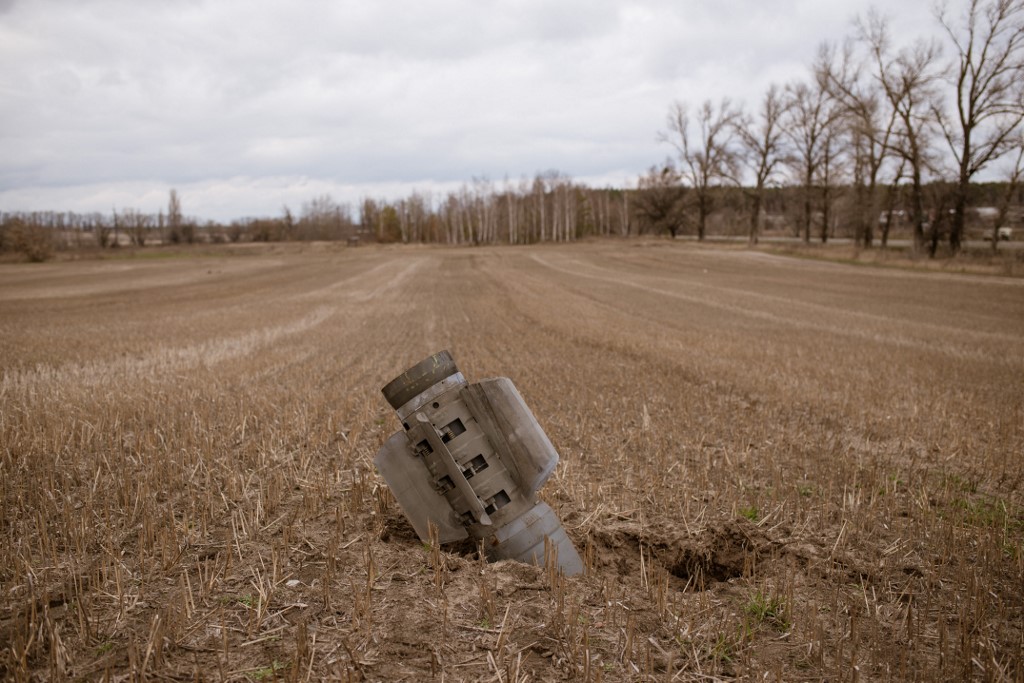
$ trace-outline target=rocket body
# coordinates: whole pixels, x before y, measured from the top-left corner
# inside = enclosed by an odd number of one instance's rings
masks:
[[[384,387],[382,391],[402,421],[404,429],[389,437],[378,453],[374,461],[421,540],[428,543],[430,523],[435,524],[441,544],[469,537],[482,540],[489,560],[512,559],[542,566],[548,554],[555,553],[560,570],[567,575],[582,573],[582,561],[553,509],[537,499],[535,494],[552,473],[559,459],[556,451],[509,378],[492,378],[469,384],[445,350],[418,363]]]

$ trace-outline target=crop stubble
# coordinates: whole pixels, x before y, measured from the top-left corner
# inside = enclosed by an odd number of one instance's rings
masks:
[[[490,249],[396,248],[256,250],[246,255],[9,266],[0,271],[0,496],[1,674],[10,679],[82,677],[344,680],[682,680],[768,674],[778,679],[1021,679],[1024,640],[1022,454],[1024,450],[1024,292],[1023,281],[872,269],[657,242],[620,242],[555,247]],[[589,566],[586,576],[571,579],[516,563],[480,564],[472,547],[432,548],[420,544],[371,466],[377,447],[398,425],[378,391],[395,373],[445,347],[471,379],[505,374],[514,380],[563,457],[542,495],[555,506]]]

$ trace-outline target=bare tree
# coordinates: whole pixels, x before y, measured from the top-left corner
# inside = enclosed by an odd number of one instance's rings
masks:
[[[881,221],[881,246],[883,249],[887,248],[889,236],[893,225],[894,219],[899,219],[903,213],[902,209],[897,213],[896,205],[899,194],[900,184],[905,174],[906,161],[901,158],[897,170],[892,178],[891,182],[887,185],[884,200],[883,217]]]
[[[791,161],[800,179],[802,194],[801,230],[805,243],[810,241],[813,207],[813,195],[815,182],[820,179],[825,140],[832,137],[831,131],[837,124],[841,111],[818,73],[810,83],[800,82],[787,86],[788,100],[784,128],[794,151]]]
[[[570,241],[576,238],[578,201],[574,185],[570,176],[552,170],[545,174],[550,191],[552,207],[551,216],[552,233],[551,237],[552,241]]]
[[[522,212],[521,202],[515,186],[506,175],[504,182],[504,195],[507,226],[507,238],[509,244],[515,244],[519,242],[519,225]]]
[[[855,207],[855,244],[871,248],[874,238],[874,225],[879,216],[878,188],[882,167],[890,156],[889,147],[897,120],[896,109],[889,104],[876,79],[866,78],[862,62],[854,55],[854,43],[847,41],[840,52],[828,45],[823,49],[819,64],[820,72],[824,77],[826,86],[843,108],[850,141]]]
[[[282,234],[280,239],[287,240],[291,240],[295,238],[296,226],[296,222],[290,209],[286,204],[282,206],[282,216],[280,221]]]
[[[825,129],[821,146],[821,161],[815,183],[821,188],[821,206],[822,220],[819,236],[823,245],[833,234],[834,224],[833,207],[840,182],[840,177],[843,171],[845,141],[843,136],[844,130],[838,125],[842,119],[837,117],[833,124]]]
[[[674,240],[684,224],[684,205],[686,188],[681,185],[679,173],[668,159],[661,168],[654,166],[644,175],[639,178],[638,189],[633,202],[633,209],[639,221],[653,232],[667,231]]]
[[[751,202],[751,211],[749,233],[749,244],[753,245],[758,244],[765,187],[770,183],[780,164],[785,160],[784,131],[782,121],[788,105],[777,85],[772,84],[766,92],[756,115],[756,123],[745,115],[736,118],[736,131],[741,143],[742,153],[739,157],[754,175],[754,188],[749,194]]]
[[[534,177],[531,192],[532,192],[534,209],[533,214],[537,229],[535,233],[539,241],[543,242],[546,238],[545,210],[546,198],[545,182],[539,174]]]
[[[733,147],[739,113],[726,98],[717,107],[707,99],[694,115],[697,131],[690,130],[690,116],[685,104],[677,101],[671,106],[668,118],[668,130],[659,134],[659,140],[670,143],[679,153],[681,162],[680,175],[684,182],[693,188],[697,213],[697,231],[699,240],[703,240],[706,233],[706,220],[714,209],[713,189],[727,182],[737,182],[738,175],[736,151]]]
[[[382,235],[381,213],[381,209],[377,201],[368,197],[364,197],[361,202],[359,207],[360,219],[360,226],[363,231],[372,233],[376,239],[380,239]]]
[[[969,0],[967,9],[957,25],[940,10],[938,17],[955,50],[952,73],[955,90],[955,114],[950,118],[942,108],[934,108],[943,133],[958,167],[950,240],[951,249],[955,252],[961,248],[969,186],[973,176],[991,162],[1009,151],[1015,145],[1015,134],[1024,118],[1024,0]]]
[[[609,187],[601,189],[581,189],[583,204],[586,213],[591,221],[584,224],[584,229],[591,233],[606,237],[612,234],[612,202],[611,198],[614,191]]]
[[[183,220],[181,224],[181,232],[183,241],[188,244],[193,244],[198,240],[197,227],[195,219],[189,218],[190,219]]]
[[[992,227],[991,238],[993,251],[997,251],[1000,238],[1000,229],[1007,225],[1009,216],[1009,209],[1021,183],[1022,177],[1024,177],[1024,137],[1019,135],[1015,137],[1016,147],[1016,153],[1014,161],[1007,174],[1005,190],[999,204],[996,219]]]
[[[116,248],[120,247],[120,230],[122,223],[122,217],[118,215],[116,208],[112,210],[112,214],[113,236],[110,245],[112,248]]]
[[[497,230],[498,206],[497,197],[492,183],[487,177],[474,177],[472,192],[469,196],[469,201],[472,208],[473,218],[473,224],[475,228],[474,239],[474,244],[491,244],[497,242]]]
[[[906,162],[911,180],[910,208],[915,251],[921,251],[925,245],[924,225],[926,221],[923,178],[929,163],[928,152],[934,128],[935,88],[939,51],[937,43],[920,40],[894,54],[891,50],[887,20],[872,11],[865,19],[858,21],[860,37],[869,50],[874,64],[874,75],[881,87],[889,104],[895,110],[898,124],[887,147]]]
[[[152,223],[152,217],[143,213],[141,210],[128,208],[122,211],[122,219],[127,233],[132,244],[141,247],[145,245],[147,233]]]
[[[336,204],[331,195],[325,193],[303,203],[300,210],[300,217],[297,224],[299,240],[323,240],[331,238]],[[290,209],[286,215],[290,215]]]
[[[944,234],[948,234],[952,222],[953,206],[955,202],[955,183],[940,180],[928,184],[925,190],[929,207],[927,227],[924,237],[928,255],[932,258],[936,256],[941,239]]]
[[[631,233],[632,224],[630,218],[631,214],[629,201],[630,193],[626,191],[623,191],[620,198],[621,200],[617,205],[619,215],[620,235],[628,237]]]
[[[101,213],[97,212],[90,214],[89,223],[95,235],[97,244],[101,248],[105,248],[110,245],[111,231],[111,227]]]
[[[180,199],[176,190],[172,188],[169,194],[168,212],[166,225],[167,227],[167,241],[174,243],[180,242],[183,238],[183,223]]]

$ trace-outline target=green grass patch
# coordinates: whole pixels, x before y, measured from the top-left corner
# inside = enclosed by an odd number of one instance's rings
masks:
[[[791,626],[787,615],[788,611],[785,599],[758,590],[750,596],[743,608],[744,614],[753,621],[754,625],[766,624],[784,630]]]
[[[288,668],[288,662],[283,663],[275,660],[268,666],[256,669],[248,673],[247,676],[250,680],[257,681],[270,680],[277,678],[278,674]]]
[[[738,511],[739,515],[751,521],[756,522],[760,515],[759,509],[754,505],[748,506],[740,507]]]

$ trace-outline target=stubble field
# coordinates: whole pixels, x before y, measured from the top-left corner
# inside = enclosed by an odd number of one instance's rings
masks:
[[[1024,280],[869,268],[657,241],[493,249],[296,247],[0,268],[0,678],[28,680],[657,681],[743,678],[777,680],[1024,680]],[[585,576],[564,578],[544,567],[480,562],[472,545],[432,548],[420,543],[371,463],[380,444],[400,426],[378,389],[411,364],[448,348],[469,380],[506,375],[514,381],[563,458],[540,496],[554,506],[588,566]]]

